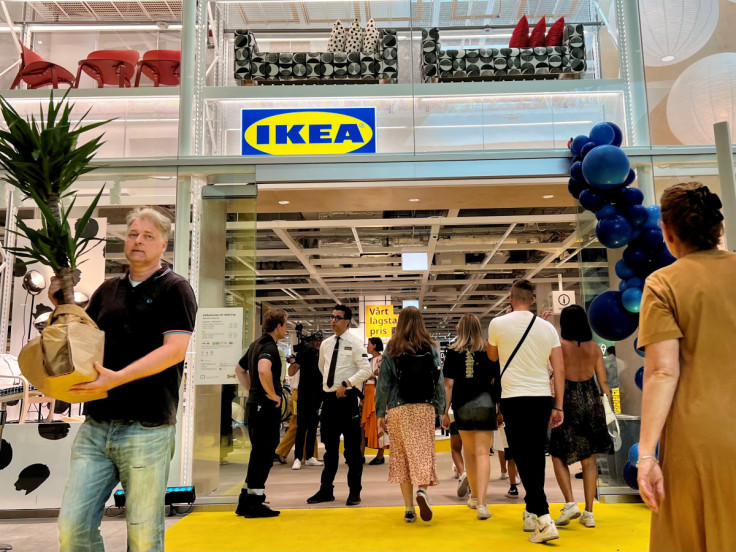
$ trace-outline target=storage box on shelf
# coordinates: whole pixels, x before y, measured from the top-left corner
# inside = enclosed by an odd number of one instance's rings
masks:
[[[239,85],[276,84],[340,84],[344,83],[383,84],[397,83],[398,70],[397,38],[395,29],[380,29],[375,52],[260,52],[254,34],[248,30],[235,30],[234,63],[234,76]]]
[[[564,30],[562,46],[526,48],[494,48],[452,49],[442,50],[440,39],[440,28],[422,28],[422,44],[421,63],[424,82],[448,82],[455,81],[578,78],[586,71],[586,55],[582,24],[567,24]]]

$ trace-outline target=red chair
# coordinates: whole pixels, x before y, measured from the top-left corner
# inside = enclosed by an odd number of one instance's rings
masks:
[[[103,88],[105,84],[122,87],[131,87],[131,82],[140,56],[137,50],[102,50],[91,52],[86,59],[79,61],[79,66],[74,87],[78,87],[82,70],[97,82],[99,88]]]
[[[139,87],[141,72],[154,82],[154,87],[159,87],[160,84],[164,85],[175,86],[180,85],[180,64],[181,52],[178,50],[152,50],[144,53],[142,60],[138,62],[137,72],[135,82],[135,87]]]
[[[54,89],[57,89],[59,83],[73,85],[75,81],[74,77],[70,72],[59,65],[44,60],[37,54],[23,45],[23,51],[21,55],[21,65],[19,71],[14,80],[11,89],[15,89],[22,81],[26,83],[29,89],[36,89],[45,86],[52,85]]]

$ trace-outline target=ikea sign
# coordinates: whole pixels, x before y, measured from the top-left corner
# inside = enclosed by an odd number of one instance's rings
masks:
[[[376,120],[375,107],[354,108],[276,109],[242,109],[241,155],[312,155],[367,154],[376,153]]]

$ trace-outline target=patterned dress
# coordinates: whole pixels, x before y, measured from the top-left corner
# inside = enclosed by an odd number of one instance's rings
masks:
[[[550,455],[559,458],[569,465],[589,457],[595,454],[614,454],[613,443],[606,427],[605,414],[595,381],[591,379],[581,382],[566,380],[564,396],[564,424],[552,429],[550,445]]]

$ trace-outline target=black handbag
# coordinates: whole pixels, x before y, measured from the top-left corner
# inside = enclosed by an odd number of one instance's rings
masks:
[[[500,404],[502,391],[501,379],[506,370],[526,338],[537,316],[532,314],[532,318],[529,324],[513,352],[509,357],[503,369],[498,376],[493,379],[491,383],[491,395],[495,404]]]

